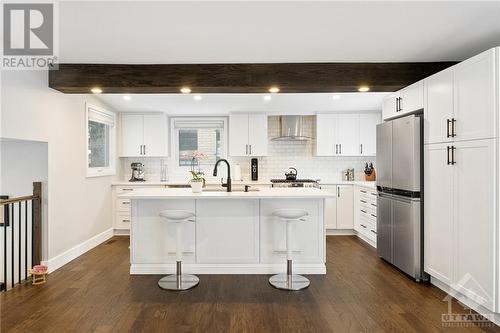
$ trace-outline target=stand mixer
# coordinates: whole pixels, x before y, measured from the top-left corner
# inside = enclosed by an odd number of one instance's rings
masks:
[[[131,162],[131,167],[132,173],[131,177],[129,181],[132,182],[141,182],[145,181],[144,166],[142,163],[138,162],[133,162],[132,164]]]

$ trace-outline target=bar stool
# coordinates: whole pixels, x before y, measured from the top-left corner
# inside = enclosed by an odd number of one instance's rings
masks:
[[[182,274],[181,264],[182,260],[182,224],[188,222],[195,222],[194,217],[196,216],[193,212],[181,210],[163,210],[158,214],[170,223],[175,223],[176,229],[176,274],[166,276],[160,279],[158,283],[159,287],[163,289],[176,291],[187,290],[192,288],[199,284],[199,279],[197,276],[189,274]]]
[[[291,224],[297,222],[304,222],[306,221],[304,217],[308,215],[307,211],[300,209],[278,209],[273,212],[272,215],[280,219],[281,221],[286,223],[286,240],[287,262],[287,273],[274,275],[269,278],[269,282],[274,288],[285,290],[293,290],[293,291],[305,289],[310,285],[310,281],[306,277],[292,273],[292,258],[291,235]]]

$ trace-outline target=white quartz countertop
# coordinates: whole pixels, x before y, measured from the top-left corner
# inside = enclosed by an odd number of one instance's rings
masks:
[[[253,190],[248,192],[238,191],[231,192],[219,191],[205,191],[201,193],[192,193],[191,188],[139,188],[132,192],[121,195],[118,197],[135,200],[152,199],[237,199],[246,198],[244,199],[283,198],[312,199],[316,198],[319,199],[334,197],[336,196],[330,192],[319,189],[311,188],[263,188],[257,191]]]
[[[180,185],[188,185],[188,182],[184,181],[168,181],[164,182],[158,181],[132,182],[124,181],[114,181],[110,184],[113,186],[157,186]],[[354,185],[368,188],[372,189],[376,189],[376,181],[361,181],[357,180],[353,181],[333,180],[320,180],[319,183],[321,185]],[[268,180],[263,180],[259,181],[232,181],[233,186],[241,185],[270,186],[271,182]],[[216,182],[207,182],[207,185],[220,185],[220,183]]]

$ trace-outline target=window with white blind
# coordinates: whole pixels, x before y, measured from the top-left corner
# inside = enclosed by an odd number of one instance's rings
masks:
[[[205,166],[213,166],[218,159],[225,157],[227,118],[213,117],[205,117],[203,118],[171,118],[172,146],[174,169],[183,167],[184,173],[188,168],[193,169],[200,170]]]
[[[87,177],[91,177],[113,175],[116,173],[115,167],[116,149],[116,124],[116,116],[113,112],[86,103],[87,155]]]

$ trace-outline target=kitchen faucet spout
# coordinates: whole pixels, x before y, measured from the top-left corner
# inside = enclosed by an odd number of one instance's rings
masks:
[[[222,184],[222,186],[227,188],[227,192],[231,192],[232,191],[231,184],[230,166],[229,162],[225,159],[218,159],[214,167],[213,176],[216,177],[217,175],[217,169],[218,165],[220,162],[224,162],[227,166],[227,177],[226,184]]]

